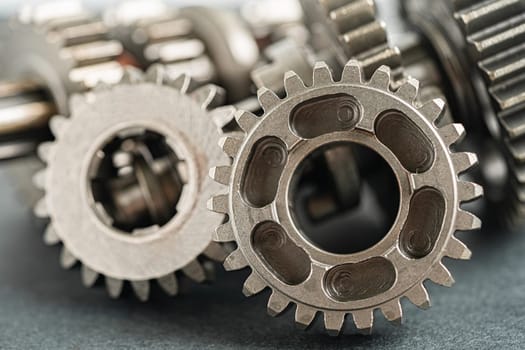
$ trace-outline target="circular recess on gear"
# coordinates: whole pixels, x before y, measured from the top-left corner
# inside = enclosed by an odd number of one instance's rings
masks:
[[[333,254],[351,254],[363,251],[373,246],[385,237],[394,223],[398,213],[400,202],[399,185],[392,169],[382,157],[370,148],[351,142],[337,142],[317,149],[305,158],[295,172],[291,194],[294,219],[303,236],[320,249]],[[348,154],[344,159],[355,158],[355,164],[338,164],[340,173],[342,168],[357,165],[357,168],[348,171],[357,172],[357,176],[345,180],[354,182],[353,186],[358,193],[357,198],[346,198],[347,194],[338,192],[337,180],[330,168],[330,160],[341,154]]]
[[[108,139],[104,145],[93,155],[89,167],[89,186],[93,201],[92,207],[99,218],[105,223],[117,229],[123,233],[136,234],[141,230],[151,227],[161,227],[171,220],[177,213],[177,205],[183,193],[186,176],[182,173],[186,163],[178,157],[175,151],[167,142],[165,137],[156,132],[142,128],[131,128],[122,131]]]

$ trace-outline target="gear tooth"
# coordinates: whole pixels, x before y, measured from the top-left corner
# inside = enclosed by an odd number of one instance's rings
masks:
[[[467,171],[474,166],[478,164],[478,158],[476,154],[472,153],[464,152],[460,152],[462,153],[454,153],[452,154],[452,158],[454,165],[454,167],[458,175],[463,173]]]
[[[228,255],[226,251],[222,246],[221,244],[215,242],[211,242],[208,247],[204,250],[203,255],[212,260],[219,262],[223,262],[227,256]]]
[[[370,80],[368,86],[387,91],[389,89],[391,82],[391,69],[387,66],[382,66],[376,70],[373,74]]]
[[[452,286],[455,282],[449,270],[440,262],[440,263],[435,265],[433,269],[430,272],[428,278],[433,282],[440,285],[447,287],[452,287]]]
[[[459,210],[457,214],[456,223],[456,229],[460,231],[476,230],[481,228],[481,221],[478,217],[473,214],[463,210]]]
[[[230,242],[235,241],[235,238],[232,226],[229,222],[228,222],[219,226],[216,230],[213,237],[213,240],[217,242]]]
[[[143,81],[143,73],[138,69],[134,67],[128,66],[124,68],[122,76],[120,83],[123,84],[137,84]]]
[[[236,109],[234,106],[223,106],[213,109],[211,112],[211,119],[220,130],[223,130],[227,126],[232,123],[235,119],[235,115]]]
[[[267,286],[264,282],[256,273],[252,271],[252,272],[246,280],[243,287],[243,294],[247,297],[249,297],[255,295],[259,293],[267,287]]]
[[[240,148],[242,143],[242,139],[231,136],[227,136],[222,138],[221,138],[219,142],[219,145],[225,154],[232,158],[235,158]]]
[[[34,208],[34,213],[36,217],[44,219],[50,217],[49,211],[47,205],[46,197],[42,197],[37,203]]]
[[[224,262],[224,267],[227,271],[240,270],[248,266],[248,263],[241,250],[238,248],[228,255]]]
[[[73,267],[78,261],[74,255],[64,246],[63,245],[61,252],[60,259],[60,263],[63,269],[69,269]]]
[[[419,82],[418,80],[411,77],[408,77],[406,81],[399,87],[395,94],[400,98],[411,104],[412,104],[416,101],[419,91]]]
[[[175,296],[178,292],[178,284],[177,279],[174,273],[171,273],[167,275],[157,279],[157,282],[164,292],[170,296]]]
[[[49,224],[46,229],[46,230],[44,234],[44,240],[45,244],[50,246],[58,244],[61,241],[55,230],[53,225]]]
[[[51,118],[49,124],[51,130],[54,136],[58,138],[62,136],[64,131],[68,124],[68,120],[65,116],[58,115]]]
[[[215,212],[223,214],[228,214],[228,195],[226,194],[222,194],[211,198],[208,202],[208,209]]]
[[[39,145],[37,152],[40,159],[47,164],[49,162],[54,144],[53,142],[45,142]]]
[[[217,166],[210,169],[209,176],[217,182],[224,185],[229,185],[232,170],[230,166]]]
[[[224,103],[225,97],[225,93],[224,89],[212,84],[208,84],[199,88],[191,93],[190,96],[200,105],[202,109],[207,110],[216,107]]]
[[[131,285],[134,292],[137,297],[140,301],[145,302],[149,299],[150,289],[150,282],[148,281],[131,281]]]
[[[412,288],[405,294],[406,296],[413,304],[422,309],[426,309],[430,308],[431,304],[430,298],[428,293],[424,285],[422,284],[418,284]]]
[[[373,326],[374,320],[373,310],[360,310],[352,313],[354,323],[359,332],[363,334],[367,335],[371,334]]]
[[[207,280],[207,276],[208,277],[204,268],[199,261],[195,260],[191,262],[182,269],[182,272],[188,277],[192,280],[198,283],[201,283]]]
[[[165,81],[166,77],[166,73],[165,66],[164,66],[160,64],[154,64],[148,68],[145,74],[145,80],[151,83],[158,85],[162,85]]]
[[[106,288],[110,297],[114,299],[115,299],[119,298],[122,292],[124,282],[121,280],[106,276],[105,278]]]
[[[93,287],[96,282],[99,276],[99,274],[98,273],[87,266],[83,264],[81,270],[81,276],[83,285],[88,288]]]
[[[391,301],[381,306],[381,310],[386,319],[391,322],[397,325],[401,325],[402,323],[403,313],[401,305],[399,299],[395,299],[397,300]]]
[[[454,259],[463,260],[468,260],[472,257],[472,253],[468,247],[462,242],[458,239],[456,237],[452,236],[449,240],[449,241],[446,248],[446,256],[447,256]]]
[[[446,105],[443,99],[437,98],[425,103],[419,110],[427,119],[434,123],[436,123],[444,114]]]
[[[458,189],[459,193],[460,203],[469,202],[479,198],[483,196],[483,187],[475,183],[464,181],[458,181]]]
[[[270,296],[267,306],[267,310],[269,315],[273,317],[275,317],[279,315],[284,312],[285,309],[289,306],[290,302],[291,301],[282,294],[274,290]]]
[[[318,87],[320,87],[330,85],[334,83],[332,73],[328,65],[324,62],[317,62],[314,67],[313,74],[313,86]]]
[[[299,94],[305,90],[306,88],[305,84],[298,74],[293,71],[289,71],[285,73],[284,83],[286,92],[288,97],[295,96]]]
[[[312,325],[313,322],[318,312],[316,309],[302,304],[297,304],[295,315],[295,322],[297,326],[301,329],[305,330]]]
[[[170,79],[167,83],[169,86],[179,91],[183,94],[186,94],[192,88],[193,82],[190,76],[186,74],[183,74],[178,76],[178,77],[174,79]]]
[[[325,328],[327,332],[330,336],[338,336],[341,332],[344,325],[346,315],[344,312],[328,311],[324,311],[324,322]]]
[[[281,100],[280,99],[274,92],[267,88],[264,87],[259,89],[257,93],[259,102],[261,106],[265,112],[268,112],[280,104]]]
[[[350,60],[345,66],[343,70],[342,77],[342,82],[347,83],[353,83],[362,84],[363,80],[363,70],[361,64],[356,60]]]
[[[247,133],[248,133],[254,128],[258,121],[258,120],[257,116],[249,112],[245,111],[237,111],[235,114],[235,118],[240,128]]]
[[[41,190],[45,190],[46,186],[46,183],[47,173],[46,169],[43,169],[39,171],[33,176],[33,182],[36,187]]]
[[[463,125],[458,123],[454,123],[445,126],[439,129],[439,131],[445,143],[449,147],[458,143],[464,138],[466,134],[465,129]]]

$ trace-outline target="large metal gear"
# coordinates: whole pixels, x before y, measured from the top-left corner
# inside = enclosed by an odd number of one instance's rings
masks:
[[[68,269],[78,262],[82,263],[82,278],[85,286],[92,286],[103,274],[110,297],[119,297],[125,281],[129,281],[139,300],[148,300],[152,281],[156,281],[170,296],[177,293],[177,273],[181,273],[198,282],[206,281],[207,275],[205,258],[224,259],[224,252],[218,244],[211,241],[213,228],[223,222],[223,216],[206,210],[206,203],[210,196],[217,191],[217,185],[208,176],[209,165],[228,160],[217,145],[223,131],[213,124],[214,114],[206,111],[219,102],[222,90],[212,85],[189,92],[190,78],[183,76],[175,81],[166,80],[166,71],[156,66],[149,71],[145,81],[140,73],[129,71],[125,74],[125,80],[114,86],[103,86],[83,96],[77,95],[71,101],[71,118],[56,116],[50,124],[57,141],[42,144],[38,152],[48,167],[34,177],[36,185],[45,191],[45,195],[35,208],[36,216],[51,219],[44,239],[49,244],[62,243],[61,264]]]
[[[6,151],[2,158],[9,158],[23,155],[35,148],[35,143],[42,139],[41,134],[45,132],[48,120],[55,113],[68,114],[68,98],[72,93],[84,91],[100,82],[113,83],[121,79],[123,67],[119,61],[123,53],[122,45],[116,41],[108,39],[106,26],[89,12],[78,1],[55,1],[38,5],[30,5],[22,8],[18,17],[14,18],[6,27],[7,33],[3,39],[0,66],[0,77],[3,81],[0,85],[0,97],[1,137],[4,141]]]
[[[389,69],[383,66],[375,72],[370,81],[364,80],[364,73],[359,63],[352,61],[345,66],[341,81],[335,83],[327,64],[316,64],[313,76],[313,86],[307,88],[297,74],[286,73],[285,82],[287,96],[282,100],[269,89],[260,89],[258,97],[265,114],[261,117],[242,111],[236,112],[236,120],[245,133],[243,137],[226,137],[220,142],[224,152],[233,158],[233,163],[212,169],[211,174],[216,181],[228,187],[228,193],[215,195],[209,202],[210,209],[228,215],[229,221],[218,227],[214,239],[219,242],[235,242],[238,248],[226,258],[224,265],[228,271],[250,267],[252,271],[244,285],[244,294],[248,296],[256,294],[269,287],[272,291],[268,304],[269,313],[275,316],[284,311],[291,303],[296,304],[295,319],[300,326],[308,327],[318,313],[324,313],[325,328],[332,334],[340,334],[347,314],[352,314],[355,325],[363,332],[370,332],[373,325],[373,311],[380,308],[388,320],[400,321],[402,317],[400,298],[407,297],[419,307],[426,308],[431,304],[423,282],[428,279],[445,286],[452,286],[453,278],[442,262],[442,258],[470,259],[470,250],[454,236],[456,230],[471,230],[480,227],[480,219],[460,208],[462,204],[482,195],[482,188],[476,184],[459,180],[459,176],[478,161],[474,154],[453,152],[449,149],[463,137],[464,129],[458,123],[439,128],[434,125],[443,113],[443,102],[437,99],[422,106],[417,105],[418,82],[410,78],[395,91],[391,90],[392,77]],[[382,156],[394,171],[400,190],[400,205],[396,221],[384,239],[370,248],[354,254],[338,255],[320,249],[305,236],[295,219],[293,198],[296,174],[304,159],[318,150],[330,145],[350,142],[364,145]]]
[[[523,173],[525,157],[523,142],[524,129],[523,113],[525,102],[524,46],[523,41],[525,37],[525,0],[475,0],[467,1],[443,0],[434,2],[431,9],[423,9],[418,1],[406,1],[405,7],[411,19],[424,33],[432,44],[456,93],[456,104],[468,104],[469,111],[458,116],[469,116],[468,127],[479,132],[482,136],[479,143],[482,173],[487,191],[487,197],[501,222],[512,228],[522,225],[525,221],[525,177]]]

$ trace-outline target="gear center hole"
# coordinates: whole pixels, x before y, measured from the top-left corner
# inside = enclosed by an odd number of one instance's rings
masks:
[[[298,228],[307,239],[318,248],[333,254],[353,254],[366,250],[381,241],[387,234],[395,222],[399,209],[400,194],[398,182],[393,171],[384,158],[370,148],[351,142],[329,144],[316,150],[303,160],[294,175],[292,190],[292,195],[294,220]]]
[[[90,165],[90,185],[94,203],[94,210],[101,220],[107,224],[127,234],[142,235],[146,234],[148,228],[158,228],[168,223],[177,213],[177,206],[187,182],[186,163],[178,157],[174,150],[168,143],[165,137],[156,132],[141,128],[125,130],[114,137],[101,148],[95,155]]]

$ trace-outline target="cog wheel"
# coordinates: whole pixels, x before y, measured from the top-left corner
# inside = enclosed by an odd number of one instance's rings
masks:
[[[93,286],[101,274],[104,278],[109,295],[116,298],[121,294],[125,281],[129,281],[137,297],[144,301],[148,299],[152,281],[156,280],[162,289],[172,296],[179,290],[176,275],[180,272],[196,282],[204,282],[208,276],[207,268],[209,258],[221,261],[226,256],[221,246],[211,241],[213,228],[223,222],[223,216],[206,211],[206,201],[218,188],[207,173],[210,163],[228,160],[216,145],[223,132],[212,123],[213,114],[206,111],[220,102],[222,89],[211,85],[189,92],[190,79],[184,75],[175,81],[167,80],[165,71],[159,67],[152,67],[144,80],[141,73],[128,70],[123,81],[115,86],[103,86],[83,96],[77,95],[71,100],[72,116],[68,119],[59,116],[52,118],[51,127],[57,141],[41,144],[39,154],[48,167],[35,176],[35,184],[46,192],[35,208],[35,215],[51,220],[45,235],[45,241],[50,244],[62,243],[61,265],[67,269],[80,262],[82,266],[82,281],[87,286]]]
[[[5,145],[3,159],[24,155],[29,151],[33,151],[38,143],[46,134],[47,121],[55,113],[69,114],[68,98],[71,94],[84,91],[95,86],[98,82],[115,83],[122,78],[122,66],[119,60],[123,54],[123,48],[119,42],[108,39],[106,26],[76,1],[56,1],[37,5],[30,5],[22,8],[18,17],[11,20],[5,29],[7,33],[3,39],[1,60],[0,107],[1,139]],[[26,147],[13,148],[12,144],[26,144]]]
[[[282,99],[268,89],[260,89],[258,95],[264,114],[261,118],[244,111],[236,112],[236,120],[245,133],[243,137],[230,136],[222,139],[221,145],[225,153],[234,159],[232,165],[214,167],[210,173],[217,182],[228,186],[228,193],[215,195],[209,202],[210,209],[228,215],[229,220],[217,228],[214,239],[218,242],[235,242],[239,247],[226,258],[224,265],[228,271],[250,267],[252,272],[244,284],[244,295],[256,294],[269,287],[272,291],[268,304],[269,313],[274,316],[283,312],[291,303],[296,304],[295,319],[300,326],[308,327],[318,313],[323,313],[325,326],[329,333],[335,335],[341,332],[347,314],[352,314],[356,328],[366,333],[372,330],[374,309],[380,309],[389,321],[400,321],[402,317],[400,299],[406,296],[419,307],[426,308],[431,304],[423,282],[428,279],[441,285],[452,286],[453,278],[442,262],[442,258],[470,259],[471,252],[454,235],[456,230],[472,230],[480,227],[480,220],[459,206],[482,195],[482,187],[473,183],[459,180],[459,176],[477,162],[475,154],[451,152],[450,147],[458,142],[465,133],[460,123],[438,128],[434,124],[443,114],[443,102],[438,99],[419,107],[415,102],[418,94],[418,82],[410,78],[396,91],[391,90],[392,77],[389,68],[383,66],[374,73],[370,81],[365,81],[361,64],[351,60],[344,68],[341,81],[335,82],[328,66],[323,63],[316,64],[313,75],[313,86],[307,88],[297,74],[290,72],[285,75],[286,97]],[[293,197],[296,174],[304,158],[325,146],[344,142],[353,142],[369,147],[385,159],[395,174],[400,190],[400,205],[396,221],[385,238],[372,247],[358,253],[345,255],[333,254],[319,248],[306,237],[294,218]]]

